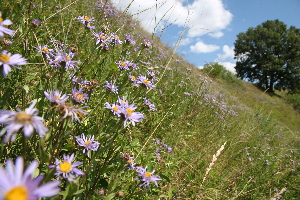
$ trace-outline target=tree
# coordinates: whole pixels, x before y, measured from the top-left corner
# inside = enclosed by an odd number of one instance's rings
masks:
[[[250,28],[244,33],[237,34],[237,39],[234,44],[235,46],[235,58],[237,61],[235,68],[238,76],[242,79],[246,79],[252,82],[257,83],[260,87],[264,87],[273,93],[274,88],[281,90],[288,90],[291,92],[300,92],[300,30],[292,26],[288,30],[286,24],[278,20],[269,20],[254,28]]]

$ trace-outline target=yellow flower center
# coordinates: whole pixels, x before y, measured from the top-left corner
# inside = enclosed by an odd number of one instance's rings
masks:
[[[28,193],[27,188],[26,188],[23,186],[17,186],[19,187],[15,187],[10,190],[10,191],[5,194],[4,199],[5,200],[27,200],[28,198]]]
[[[136,78],[137,77],[133,76],[132,75],[131,80],[136,80]]]
[[[0,57],[0,61],[2,61],[4,63],[8,63],[10,60],[10,55],[8,55],[2,54]]]
[[[91,17],[86,16],[85,15],[84,20],[88,21],[90,18]]]
[[[144,82],[145,84],[149,84],[151,82],[147,79],[145,79]]]
[[[60,100],[60,98],[61,100],[60,95],[56,95],[55,98],[56,100]]]
[[[67,54],[65,57],[67,61],[71,60],[71,59]]]
[[[116,34],[115,39],[119,39],[119,38]]]
[[[151,175],[151,173],[150,172],[146,172],[144,173],[145,177],[150,177]]]
[[[42,51],[47,52],[49,52],[49,49],[45,47],[44,48],[43,46]]]
[[[86,146],[88,146],[91,142],[92,141],[87,141],[83,144]]]
[[[69,163],[65,161],[59,164],[59,166],[60,170],[65,173],[70,171],[71,169],[71,163]]]
[[[105,36],[101,35],[98,37],[102,40],[105,40],[107,38]]]
[[[27,125],[31,123],[32,115],[30,115],[23,111],[19,112],[15,117],[15,122],[22,124],[23,124]]]
[[[133,163],[135,161],[133,159],[129,159],[128,161],[129,163]]]
[[[115,106],[114,105],[113,110],[117,112],[119,110],[117,106]]]
[[[84,95],[82,94],[75,94],[74,97],[77,101],[83,101],[84,99]]]
[[[129,108],[126,109],[127,112],[127,116],[131,116],[133,111],[134,110],[132,110]]]
[[[0,17],[0,24],[3,20],[4,19]]]
[[[125,65],[126,67],[126,63],[125,62],[121,62],[121,64],[120,65],[124,67]]]

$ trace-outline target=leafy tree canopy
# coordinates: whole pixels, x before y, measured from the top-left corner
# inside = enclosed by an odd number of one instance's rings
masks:
[[[264,87],[272,92],[274,88],[281,90],[287,90],[293,93],[300,92],[300,30],[292,25],[288,30],[286,24],[278,20],[269,20],[254,28],[250,28],[244,33],[238,34],[235,43],[235,57],[237,63],[235,68],[238,76],[243,79],[246,79],[252,82],[257,83],[260,87]]]

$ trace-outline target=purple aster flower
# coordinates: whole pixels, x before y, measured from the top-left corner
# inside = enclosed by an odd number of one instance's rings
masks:
[[[41,23],[41,21],[37,19],[33,19],[31,23],[32,23],[33,26],[39,26]]]
[[[157,110],[155,106],[149,99],[145,98],[144,99],[144,103],[148,106],[151,111],[153,111]]]
[[[140,83],[144,84],[147,88],[147,89],[151,89],[155,87],[155,85],[153,85],[153,82],[145,77],[145,76],[140,75],[137,79],[138,79],[138,83]]]
[[[125,101],[125,100],[119,97],[118,98],[117,103],[119,103],[121,107],[125,107],[129,105],[128,102],[128,100]]]
[[[50,165],[49,168],[56,168],[57,173],[56,171],[55,176],[56,174],[57,178],[61,175],[62,175],[62,177],[67,179],[69,181],[74,181],[74,178],[78,177],[80,175],[84,175],[84,172],[77,168],[77,166],[81,165],[83,163],[78,161],[74,163],[72,163],[74,158],[74,152],[71,156],[65,155],[63,155],[63,161],[56,159],[55,164],[56,165]]]
[[[4,37],[4,34],[7,34],[12,35],[16,32],[13,30],[9,29],[3,26],[11,25],[12,23],[12,21],[8,19],[6,19],[4,20],[1,16],[2,16],[0,12],[0,37],[0,38]]]
[[[96,33],[93,32],[93,35],[97,38],[96,45],[100,44],[98,43],[102,44],[103,43],[110,42],[110,40],[108,36],[106,36],[106,34],[102,32]]]
[[[117,64],[119,69],[124,70],[129,70],[129,66],[128,66],[130,63],[131,62],[126,60],[124,61],[120,61],[115,64]]]
[[[38,109],[34,108],[34,107],[36,103],[34,102],[27,108],[23,111],[17,109],[18,112],[4,110],[0,110],[0,123],[1,125],[5,125],[4,129],[0,132],[0,136],[4,135],[6,132],[6,135],[4,141],[6,144],[10,139],[12,143],[14,140],[15,142],[16,136],[15,132],[16,133],[21,129],[22,129],[25,137],[30,137],[33,133],[35,128],[40,136],[41,137],[46,136],[45,135],[48,130],[44,125],[44,121],[42,117],[37,116],[38,112]]]
[[[18,65],[23,65],[27,64],[26,59],[24,58],[19,54],[15,54],[11,56],[11,53],[10,53],[5,50],[3,50],[1,55],[0,56],[0,66],[2,65],[3,70],[2,71],[3,77],[6,77],[9,72],[11,71],[11,66],[15,68],[20,69],[22,68],[15,66]]]
[[[94,140],[94,135],[91,136],[89,135],[86,136],[82,133],[80,137],[75,136],[77,144],[79,145],[83,147],[84,147],[83,153],[87,153],[90,151],[88,150],[97,151],[98,147],[99,147],[99,143],[98,142]]]
[[[83,101],[86,99],[89,99],[88,94],[84,93],[83,92],[83,88],[81,88],[78,90],[74,87],[72,91],[73,100],[79,103],[87,104]]]
[[[128,122],[131,122],[133,126],[135,126],[135,122],[141,122],[144,117],[145,116],[141,113],[139,112],[135,112],[133,111],[137,108],[133,106],[135,105],[133,104],[127,106],[121,107],[121,113],[124,115],[125,119],[124,123],[124,127],[126,126]]]
[[[119,118],[121,113],[120,106],[115,104],[110,105],[107,101],[105,104],[105,107],[103,108],[107,108],[110,109],[113,113],[113,114],[118,116]]]
[[[80,16],[76,18],[79,19],[87,28],[94,29],[95,27],[96,26],[91,26],[90,23],[94,21],[94,17],[83,16]]]
[[[115,45],[120,44],[124,43],[120,40],[120,39],[118,35],[114,34],[112,38]]]
[[[56,90],[57,91],[53,91],[49,90],[51,91],[46,90],[45,92],[44,90],[44,94],[49,101],[56,104],[61,104],[65,103],[65,101],[69,98],[66,94],[62,95],[62,91]]]
[[[127,74],[127,75],[137,88],[138,87],[141,86],[137,83],[138,81],[136,77],[130,74]]]
[[[41,198],[54,196],[59,193],[60,189],[58,187],[61,181],[54,181],[48,182],[40,186],[38,186],[41,182],[43,178],[43,175],[40,175],[35,178],[32,178],[38,165],[37,161],[33,161],[27,168],[24,173],[24,161],[22,157],[18,157],[15,162],[15,166],[9,158],[6,163],[6,168],[0,167],[0,199],[7,200],[37,200]]]
[[[47,45],[42,45],[44,46],[38,46],[34,47],[39,51],[37,52],[42,53],[49,56],[50,55],[48,54],[52,55],[53,49],[49,49]],[[47,57],[49,58],[51,57]]]
[[[146,47],[151,47],[152,45],[153,44],[149,41],[151,40],[145,39],[144,38],[143,45]]]
[[[150,184],[150,182],[154,182],[157,187],[158,187],[158,185],[157,181],[163,180],[158,177],[160,176],[154,175],[153,175],[155,171],[155,170],[151,172],[147,172],[147,166],[146,168],[140,167],[135,167],[138,169],[136,170],[139,174],[137,175],[140,176],[140,179],[136,179],[134,180],[139,180],[144,182],[140,185],[140,187],[149,188]]]
[[[132,35],[126,34],[125,35],[126,39],[125,40],[126,42],[131,44],[134,45],[136,44],[136,41],[130,36]]]
[[[59,66],[59,67],[64,66],[66,69],[71,68],[78,68],[77,63],[82,63],[79,61],[73,61],[71,60],[75,54],[76,53],[71,52],[67,53],[61,51],[57,53],[56,54],[53,60],[50,60],[49,64],[56,68]]]
[[[102,87],[105,87],[110,91],[116,94],[118,94],[118,86],[114,86],[112,82],[111,80],[111,82],[105,81],[106,83],[107,84]]]
[[[12,45],[13,41],[9,40],[5,38],[4,37],[3,42],[4,44],[8,46]]]

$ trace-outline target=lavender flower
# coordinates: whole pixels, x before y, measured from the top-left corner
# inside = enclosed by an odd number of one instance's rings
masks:
[[[6,163],[6,170],[2,167],[0,167],[0,199],[9,200],[23,200],[28,199],[33,200],[37,200],[41,198],[54,196],[54,195],[58,194],[60,181],[54,181],[48,182],[38,187],[43,178],[43,175],[40,175],[35,178],[32,177],[38,165],[37,161],[33,161],[23,173],[24,162],[22,157],[18,157],[15,162],[15,166],[9,158]]]
[[[39,26],[41,23],[41,21],[37,19],[33,19],[31,23],[32,23],[33,26]]]
[[[88,154],[89,150],[96,151],[97,151],[98,147],[99,147],[99,143],[98,142],[94,140],[94,136],[93,135],[91,136],[88,135],[87,137],[82,133],[80,137],[75,137],[78,144],[79,145],[83,147],[84,147],[83,153],[87,152]]]
[[[5,21],[2,17],[1,11],[0,13],[0,38],[4,37],[4,33],[5,34],[13,35],[15,32],[14,30],[9,29],[3,26],[11,25],[12,23],[12,21],[8,19],[5,19]]]
[[[94,21],[94,17],[83,16],[80,16],[76,18],[79,19],[87,28],[94,29],[95,27],[96,26],[91,26],[90,23]]]
[[[89,99],[88,94],[84,93],[83,92],[83,88],[81,88],[78,90],[74,87],[72,91],[73,100],[79,103],[87,104],[83,101],[86,99]]]
[[[50,60],[49,64],[50,64],[55,68],[63,66],[67,69],[72,68],[78,68],[77,63],[82,63],[79,61],[72,61],[73,56],[76,54],[72,52],[66,53],[61,51],[55,54],[54,59]]]
[[[106,83],[107,84],[102,87],[105,87],[110,91],[116,94],[118,94],[118,86],[114,86],[112,82],[111,80],[111,82],[105,81]]]
[[[56,171],[55,176],[56,174],[57,178],[61,175],[62,177],[67,179],[69,181],[74,181],[74,178],[78,177],[80,175],[84,175],[83,171],[77,168],[75,168],[83,163],[78,161],[74,163],[72,163],[74,158],[74,154],[70,155],[72,156],[64,155],[63,156],[63,161],[56,159],[55,164],[56,165],[50,165],[49,168],[56,168],[57,173]]]
[[[117,64],[119,69],[124,70],[129,70],[129,67],[130,61],[124,60],[126,61],[120,61],[115,64]]]
[[[152,45],[153,44],[149,41],[151,40],[145,39],[144,39],[143,43],[144,47],[151,47]]]
[[[115,45],[124,43],[120,40],[120,39],[118,35],[114,34],[116,35],[113,35],[112,39],[113,37],[113,41]]]
[[[136,43],[136,41],[130,36],[132,35],[126,34],[125,33],[125,38],[126,36],[125,42],[130,43],[130,44],[135,45]]]
[[[148,106],[151,111],[153,111],[157,110],[155,106],[149,99],[145,98],[144,99],[144,103]]]
[[[154,175],[153,175],[155,171],[155,170],[150,173],[151,172],[147,172],[147,166],[146,168],[140,167],[136,167],[136,171],[140,174],[137,175],[140,176],[140,179],[136,179],[134,180],[139,180],[144,182],[140,185],[140,187],[149,188],[150,184],[150,182],[154,182],[157,187],[158,187],[158,185],[157,181],[163,180],[158,177],[160,176]]]
[[[138,112],[134,112],[135,109],[134,104],[129,104],[127,100],[125,101],[119,97],[118,96],[118,101],[114,104],[110,105],[107,101],[105,104],[105,108],[111,109],[111,110],[115,116],[116,114],[119,118],[121,115],[125,118],[124,124],[124,128],[127,124],[128,123],[132,123],[133,126],[135,126],[135,122],[141,122],[144,117],[142,113]]]
[[[104,35],[106,34],[102,32],[96,33],[93,32],[93,34],[97,39],[96,44],[97,46],[100,42],[100,44],[108,42],[110,42],[110,38],[109,40],[108,36]]]
[[[5,50],[3,50],[1,55],[0,56],[0,67],[2,64],[3,69],[2,73],[4,78],[5,77],[6,77],[9,72],[11,71],[11,66],[15,68],[20,69],[22,68],[15,66],[18,65],[23,65],[27,64],[26,59],[24,58],[19,54],[15,54],[11,56],[11,53],[10,53]],[[0,32],[1,34],[1,30],[0,28]]]
[[[49,56],[49,53],[51,56],[53,52],[53,49],[49,49],[47,45],[42,45],[44,46],[38,46],[34,47],[39,51],[37,52],[42,53]],[[47,57],[49,58],[51,57]]]
[[[65,101],[69,98],[66,94],[62,95],[62,92],[58,90],[54,91],[54,92],[50,90],[51,91],[46,90],[45,92],[44,90],[44,94],[49,101],[56,104],[61,104],[65,103]]]
[[[137,83],[141,83],[145,85],[147,88],[147,89],[151,89],[155,87],[155,85],[153,85],[153,82],[145,77],[145,76],[140,75],[137,79],[138,79]]]
[[[118,116],[119,118],[121,113],[120,106],[115,104],[110,105],[107,101],[105,104],[105,107],[103,108],[107,108],[110,109],[113,113],[113,114]]]
[[[142,113],[138,112],[132,112],[137,108],[133,106],[135,105],[133,104],[127,106],[121,107],[121,113],[124,115],[125,119],[124,123],[124,127],[126,126],[128,122],[132,123],[133,126],[135,126],[135,122],[141,122],[144,117]]]
[[[130,74],[127,74],[127,75],[134,84],[134,86],[139,87],[140,85],[138,83],[138,79],[134,76]]]
[[[35,128],[37,131],[41,138],[45,135],[48,130],[44,125],[44,121],[42,117],[37,116],[38,112],[38,109],[34,108],[34,107],[36,103],[34,102],[27,108],[23,111],[17,109],[18,112],[2,110],[0,110],[0,124],[5,125],[4,129],[0,132],[0,136],[4,135],[6,132],[6,136],[3,142],[7,143],[10,139],[12,143],[13,142],[14,142],[16,138],[16,134],[21,128],[26,138],[32,135]]]

